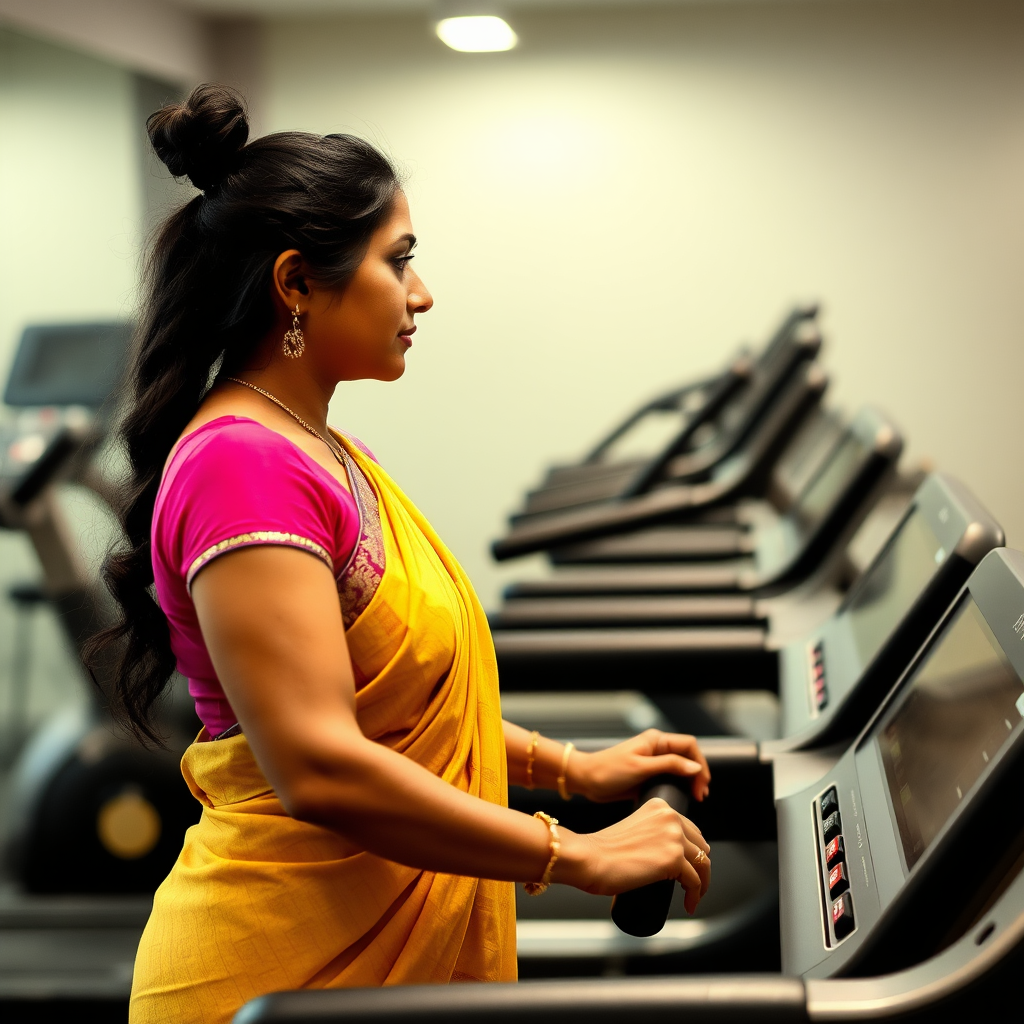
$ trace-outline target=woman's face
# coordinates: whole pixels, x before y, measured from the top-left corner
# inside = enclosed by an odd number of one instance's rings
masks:
[[[302,317],[308,350],[335,380],[375,379],[389,381],[402,377],[405,369],[405,354],[411,346],[415,314],[428,311],[433,303],[431,295],[410,264],[415,243],[407,198],[399,191],[388,218],[371,237],[365,256],[351,279],[341,291],[314,289],[310,297],[308,316]]]

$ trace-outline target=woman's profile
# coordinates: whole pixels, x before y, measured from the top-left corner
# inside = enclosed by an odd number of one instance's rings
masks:
[[[149,713],[176,668],[186,677],[204,729],[182,758],[182,771],[203,812],[156,897],[136,961],[131,1007],[133,1024],[228,1021],[249,998],[280,989],[516,979],[514,882],[540,893],[549,881],[611,895],[666,877],[680,880],[691,913],[710,881],[709,848],[694,825],[657,800],[604,831],[585,836],[507,807],[508,782],[606,801],[630,795],[649,777],[667,772],[687,777],[698,800],[708,791],[708,767],[692,737],[650,731],[600,753],[584,753],[502,721],[495,659],[486,618],[464,572],[430,526],[361,441],[327,427],[328,403],[341,381],[400,378],[419,318],[434,300],[412,266],[415,241],[408,203],[391,163],[369,143],[348,135],[275,134],[250,141],[242,98],[222,86],[206,85],[149,118],[153,148],[175,176],[187,176],[201,192],[166,221],[154,243],[121,436],[133,473],[121,517],[128,544],[108,562],[107,578],[124,620],[100,642],[120,645],[117,712],[129,729],[153,739]],[[421,431],[412,442],[439,458]]]

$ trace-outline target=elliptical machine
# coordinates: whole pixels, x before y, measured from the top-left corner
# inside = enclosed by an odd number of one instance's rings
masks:
[[[113,619],[113,604],[95,573],[90,572],[59,499],[59,484],[83,485],[111,507],[116,485],[95,456],[109,433],[112,399],[120,377],[131,332],[127,323],[32,326],[24,330],[4,394],[6,405],[22,411],[0,437],[0,528],[25,531],[39,560],[43,576],[36,596],[52,606],[77,658],[88,699],[51,716],[35,731],[18,754],[12,770],[10,802],[3,838],[3,863],[12,880],[29,893],[152,893],[180,851],[184,830],[198,819],[200,808],[180,775],[179,758],[199,727],[180,685],[160,710],[159,732],[166,737],[167,749],[147,749],[117,727],[108,712],[113,665],[102,664],[87,672],[81,656],[86,639]]]

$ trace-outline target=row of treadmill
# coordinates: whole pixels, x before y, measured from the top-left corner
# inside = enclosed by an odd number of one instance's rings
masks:
[[[931,1019],[940,1013],[1011,1013],[1024,946],[1024,819],[1019,800],[1024,774],[1024,555],[1007,548],[999,525],[964,484],[941,473],[900,470],[902,441],[898,427],[874,407],[847,416],[828,405],[816,309],[796,309],[759,353],[743,352],[720,374],[676,390],[640,408],[578,463],[551,468],[493,547],[499,561],[544,553],[550,568],[510,584],[491,621],[507,717],[594,750],[650,725],[698,734],[712,768],[711,796],[693,805],[664,778],[647,791],[671,799],[699,825],[712,846],[712,887],[695,920],[685,919],[663,885],[623,895],[611,906],[562,886],[520,905],[520,984],[278,993],[240,1009],[236,1022],[559,1021],[823,1021]],[[172,783],[172,766],[115,740],[98,699],[84,719],[44,724],[15,769],[20,795],[6,837],[7,869],[24,894],[19,921],[37,924],[63,898],[66,941],[95,949],[99,932],[129,945],[145,918],[146,898],[192,813]],[[40,356],[59,334],[23,341],[54,380],[28,400],[64,409],[29,458],[21,435],[21,458],[0,467],[0,526],[28,530],[43,569],[43,585],[74,643],[105,614],[101,599],[60,546],[53,492],[60,482],[78,481],[103,494],[83,454],[100,445],[102,414],[75,435],[65,413],[89,373],[62,380],[64,360]],[[108,844],[82,866],[73,852],[98,850],[96,817],[124,795],[149,802],[163,823],[164,841],[142,855],[122,856]],[[630,812],[632,805],[561,804],[553,793],[512,789],[509,802],[523,811],[545,808],[575,830],[593,831]],[[27,355],[8,403],[46,373],[26,374]],[[120,1018],[121,981],[99,991]],[[748,721],[721,712],[744,702],[760,712]],[[71,999],[75,983],[66,979],[50,988]]]
[[[633,935],[614,939],[612,921],[532,920],[545,912],[521,906],[519,985],[286,993],[260,998],[239,1012],[236,1022],[576,1021],[821,1021],[932,1018],[958,1010],[994,1016],[1014,1008],[1024,932],[1024,555],[1006,548],[1002,528],[965,484],[940,472],[899,470],[903,441],[896,423],[871,406],[848,417],[826,404],[816,308],[795,309],[759,354],[742,353],[721,374],[671,392],[642,407],[577,464],[554,466],[526,498],[492,551],[501,562],[544,552],[550,568],[509,585],[491,620],[507,716],[535,728],[555,701],[562,710],[558,737],[592,749],[620,737],[600,735],[610,698],[631,695],[654,713],[645,722],[699,735],[712,769],[711,796],[685,809],[712,845],[712,887],[742,888],[752,852],[769,849],[773,880],[721,914],[681,921],[658,886],[617,898],[611,917]],[[512,790],[512,806],[553,811],[570,827],[590,830],[632,810],[631,805],[560,804],[551,794]],[[579,943],[576,953],[562,949],[563,970],[534,970],[522,953],[544,923],[550,945]],[[747,735],[715,718],[716,709],[755,694],[769,711]],[[603,966],[586,972],[587,949]],[[667,779],[648,791],[665,796]]]

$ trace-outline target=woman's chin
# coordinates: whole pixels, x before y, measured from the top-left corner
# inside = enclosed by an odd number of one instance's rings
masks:
[[[386,381],[393,381],[399,379],[404,375],[406,368],[406,363],[404,353],[393,361],[386,376],[379,378]]]

